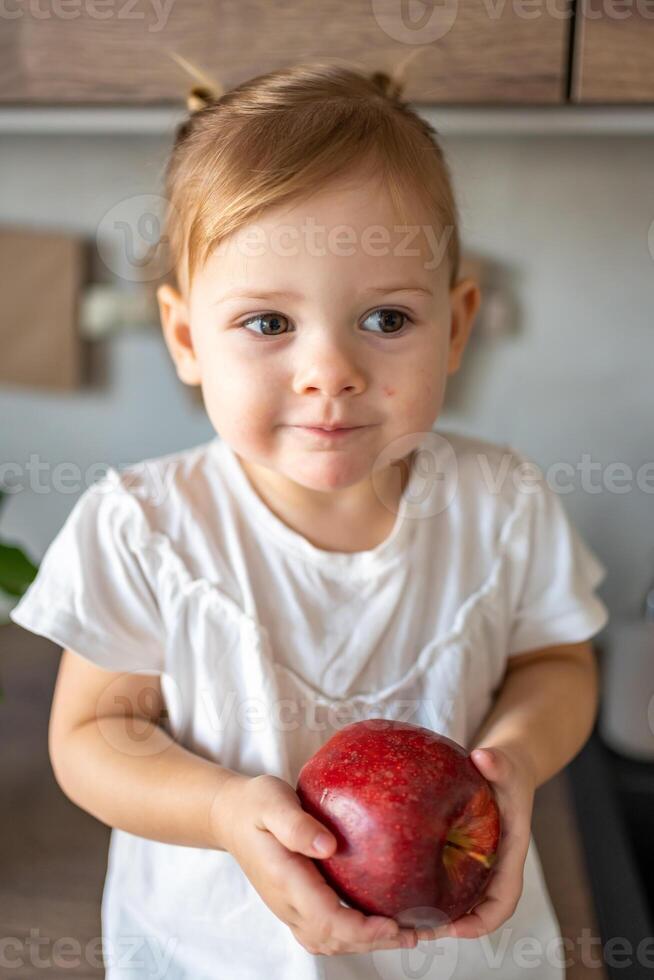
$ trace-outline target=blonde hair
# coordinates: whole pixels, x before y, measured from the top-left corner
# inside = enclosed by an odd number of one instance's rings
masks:
[[[164,237],[170,250],[168,266],[174,271],[178,286],[186,293],[197,269],[201,267],[222,239],[260,217],[266,208],[300,199],[334,178],[353,170],[360,171],[363,161],[374,164],[390,194],[395,210],[403,216],[406,190],[414,191],[430,219],[448,232],[447,254],[451,287],[459,278],[460,249],[457,210],[450,174],[434,128],[414,112],[402,98],[402,74],[410,60],[422,49],[415,49],[395,72],[376,71],[367,75],[348,67],[319,62],[298,64],[252,78],[228,91],[178,54],[169,52],[197,81],[186,95],[189,115],[178,127],[165,171],[165,195],[167,206]]]

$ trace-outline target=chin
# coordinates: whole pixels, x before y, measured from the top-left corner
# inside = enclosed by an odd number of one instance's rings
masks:
[[[289,478],[311,490],[327,492],[333,492],[350,487],[370,478],[372,465],[365,467],[361,458],[353,458],[347,454],[332,450],[314,452],[310,458],[299,460],[296,466],[284,471]]]

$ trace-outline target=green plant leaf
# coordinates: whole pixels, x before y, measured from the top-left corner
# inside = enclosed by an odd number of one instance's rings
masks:
[[[38,568],[25,554],[20,548],[0,542],[0,590],[11,596],[21,597],[37,574]]]
[[[21,597],[38,572],[38,568],[19,547],[5,543],[0,542],[0,592],[15,598]],[[5,505],[7,496],[6,491],[0,490],[0,510]],[[11,621],[0,617],[0,626],[7,625]],[[4,699],[4,690],[0,684],[0,704]]]

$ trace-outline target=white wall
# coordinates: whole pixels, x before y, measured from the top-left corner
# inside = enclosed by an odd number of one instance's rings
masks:
[[[654,259],[648,248],[648,231],[654,216],[654,138],[624,135],[456,136],[442,139],[454,174],[462,214],[464,247],[483,252],[501,263],[502,276],[513,291],[520,314],[516,333],[493,342],[477,337],[471,341],[461,373],[452,380],[446,409],[438,424],[518,446],[546,469],[560,460],[576,466],[587,452],[603,469],[592,478],[600,493],[584,491],[580,473],[564,503],[573,521],[610,571],[600,591],[614,616],[637,610],[654,574],[654,494],[636,488],[636,469],[654,458],[654,329]],[[121,465],[196,444],[214,434],[209,422],[176,377],[158,330],[121,335],[93,346],[92,385],[74,395],[51,395],[0,385],[0,461],[14,460],[24,465],[32,453],[53,464],[66,460],[85,468],[94,463]],[[157,191],[168,142],[161,136],[6,135],[0,138],[0,223],[21,223],[80,231],[93,239],[99,221],[116,200]],[[38,560],[65,518],[81,488],[71,494],[23,492],[11,499],[0,519],[0,533],[23,544]],[[615,493],[603,480],[610,462],[625,462],[634,472],[629,493]]]

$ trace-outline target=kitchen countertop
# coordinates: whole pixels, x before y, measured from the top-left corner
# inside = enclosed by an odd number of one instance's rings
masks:
[[[11,947],[13,957],[21,963],[11,973],[16,980],[34,976],[35,968],[30,956],[51,957],[48,973],[50,978],[100,978],[104,972],[99,962],[100,906],[110,829],[69,801],[55,783],[47,752],[48,715],[61,648],[12,624],[0,627],[0,673],[5,696],[0,705],[0,784],[3,788],[3,806],[0,810],[0,935],[16,937],[20,945]],[[570,766],[536,791],[533,824],[533,833],[547,883],[564,938],[568,938],[568,980],[607,980],[604,968],[583,963],[580,939],[586,929],[589,935],[598,937],[597,919],[570,786]],[[72,938],[74,945],[55,947],[56,939]],[[40,938],[41,946],[27,946]]]

